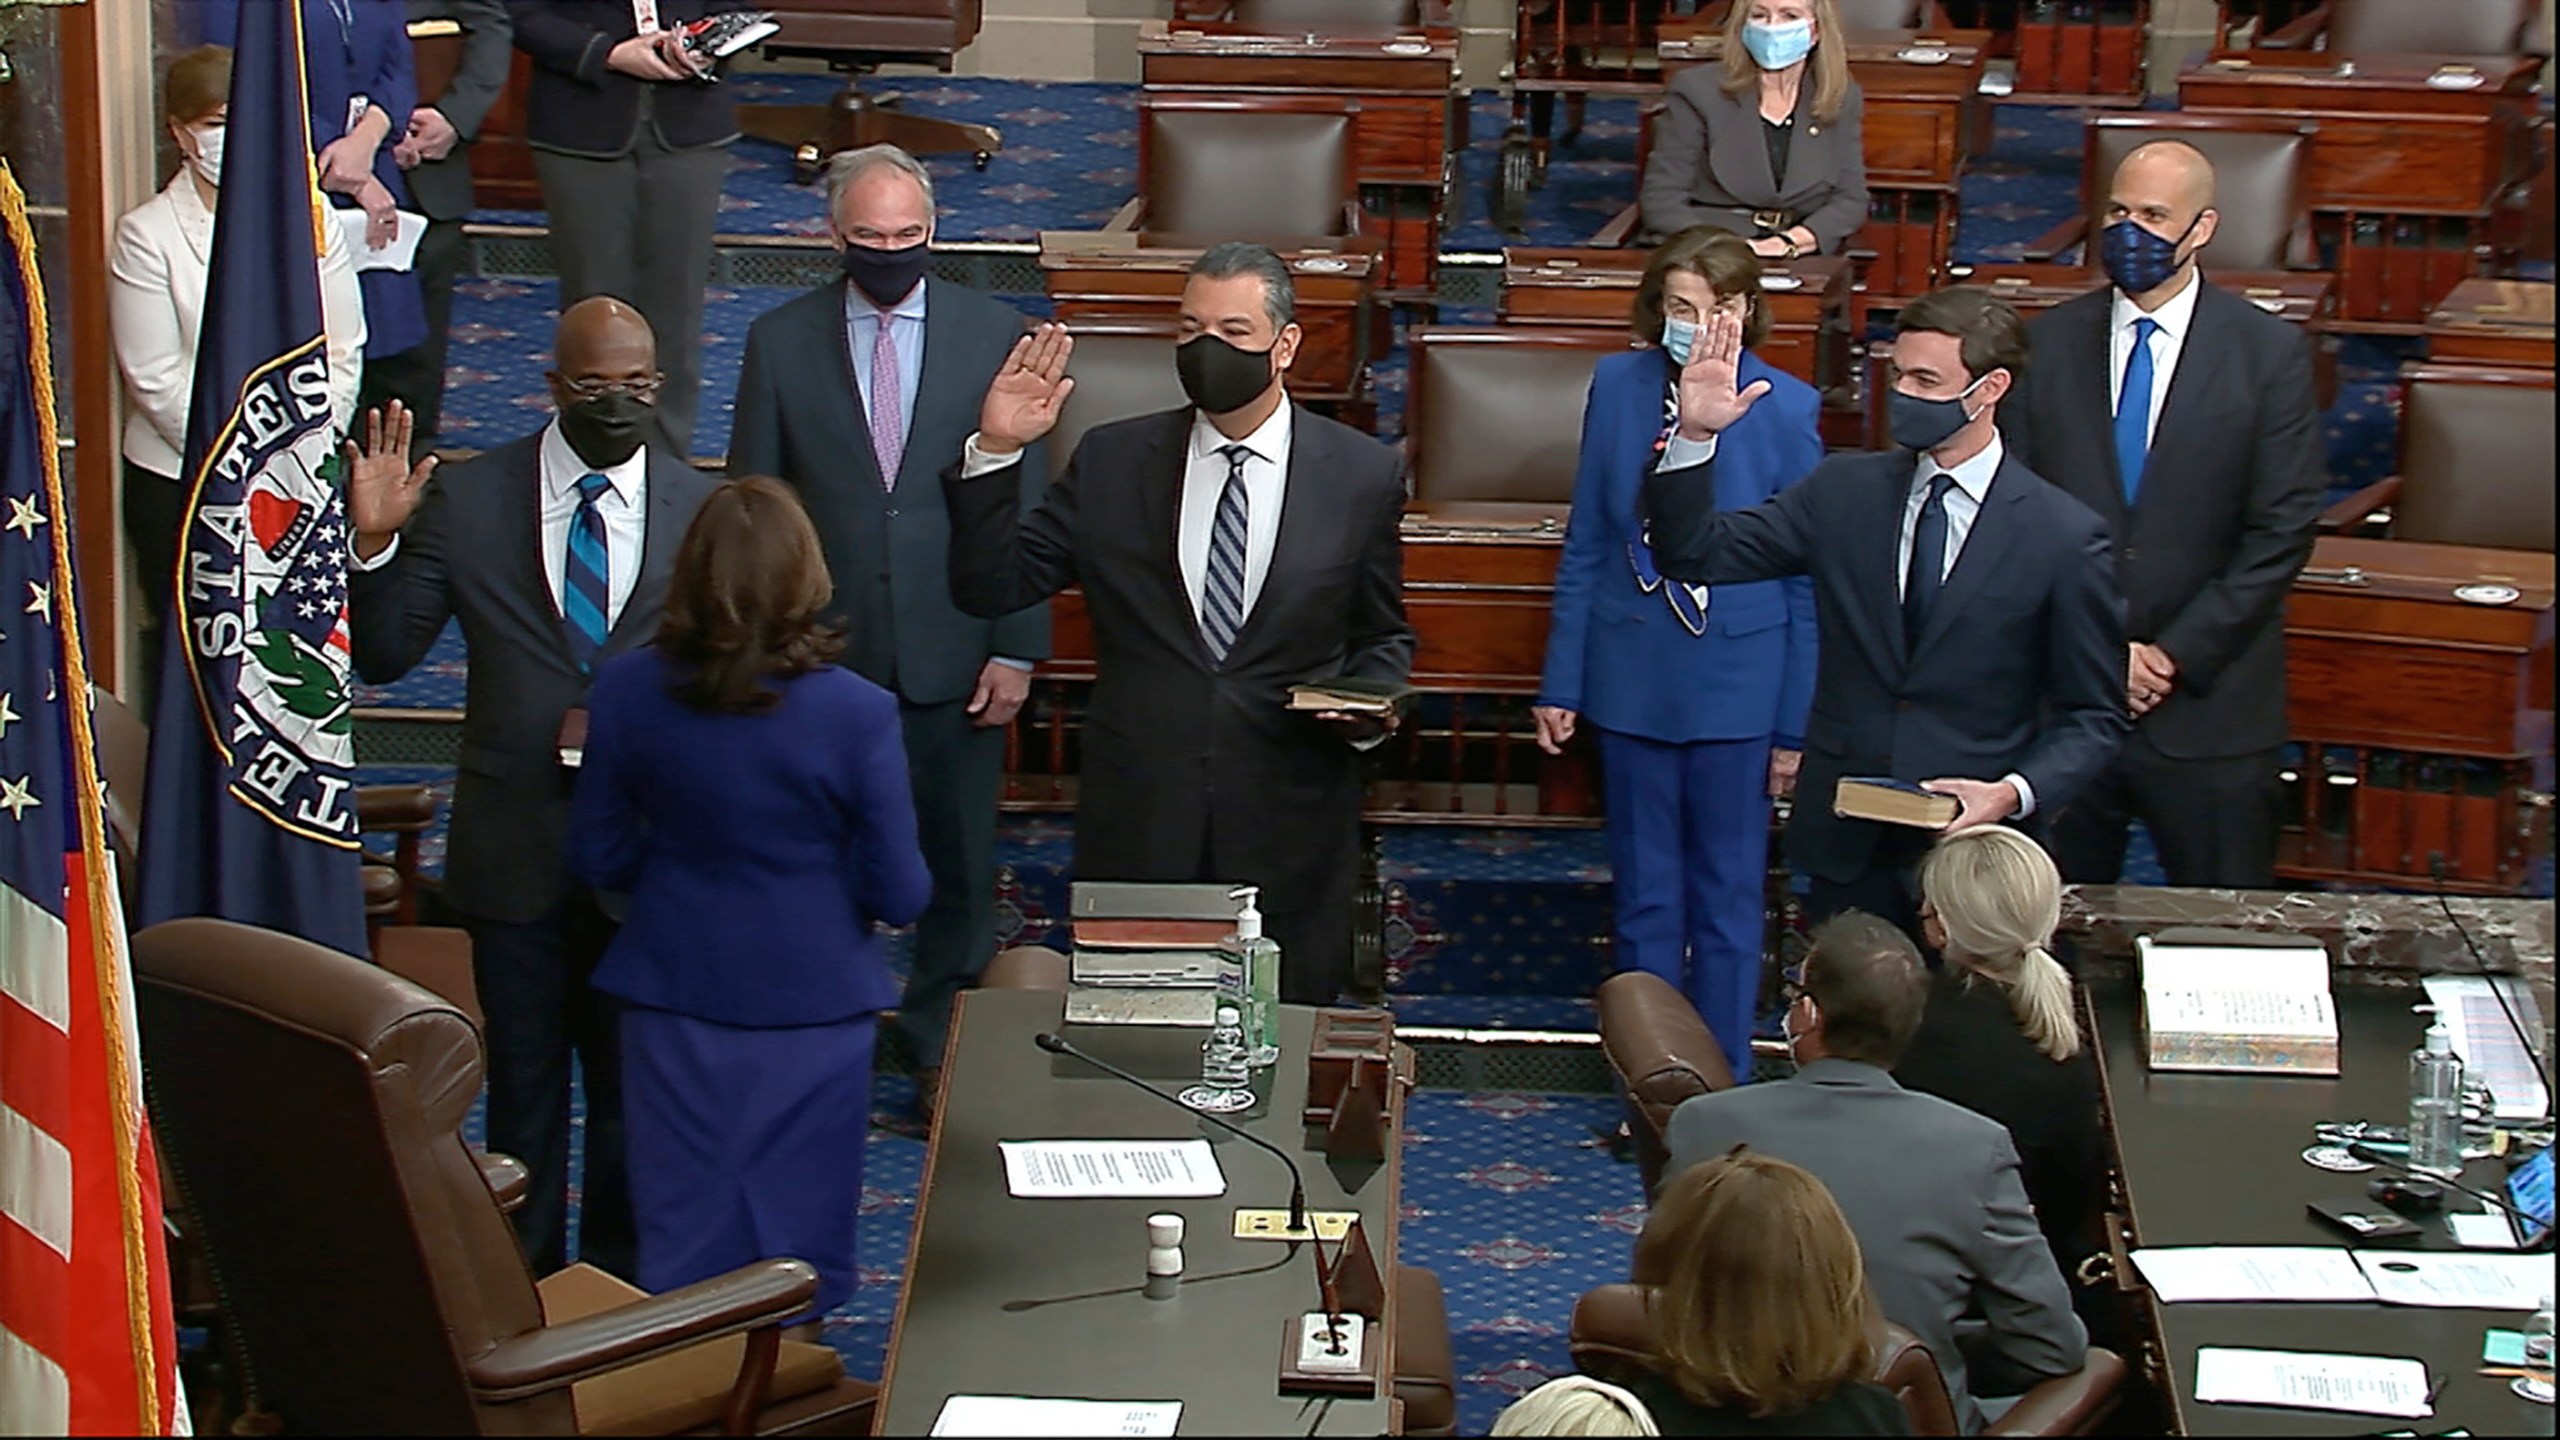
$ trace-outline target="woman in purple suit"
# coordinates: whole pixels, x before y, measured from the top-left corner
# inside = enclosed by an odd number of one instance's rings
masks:
[[[1747,509],[1805,476],[1822,460],[1816,390],[1745,351],[1726,380],[1730,390],[1768,390],[1731,422],[1698,416],[1717,433],[1696,445],[1678,436],[1686,376],[1708,360],[1702,334],[1714,312],[1741,310],[1746,345],[1768,334],[1759,261],[1745,240],[1705,225],[1677,233],[1652,253],[1636,295],[1632,326],[1646,348],[1601,359],[1591,382],[1567,537],[1557,577],[1541,692],[1534,710],[1541,747],[1555,754],[1585,720],[1600,744],[1614,893],[1616,966],[1658,974],[1687,994],[1722,1046],[1737,1079],[1750,1076],[1749,1045],[1760,978],[1771,795],[1790,785],[1811,700],[1816,650],[1811,587],[1803,578],[1707,588],[1667,580],[1654,569],[1639,506],[1649,473],[1713,459],[1717,506]]]
[[[596,676],[572,823],[572,868],[598,890],[629,895],[627,917],[591,982],[621,1000],[626,1123],[641,1284],[660,1293],[766,1257],[799,1257],[821,1274],[812,1320],[851,1294],[877,1013],[895,1005],[900,989],[882,957],[876,927],[913,922],[929,898],[894,695],[833,663],[842,641],[819,618],[833,591],[814,530],[790,489],[753,476],[722,487],[703,504],[682,542],[656,644],[613,659]]]

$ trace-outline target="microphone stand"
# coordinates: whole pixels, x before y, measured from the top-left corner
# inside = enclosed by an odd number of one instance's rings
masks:
[[[2507,1216],[2511,1236],[2516,1232],[2517,1222],[2513,1205],[2508,1199],[2473,1187],[2458,1178],[2418,1169],[2363,1142],[2351,1142],[2344,1147],[2350,1155],[2413,1180],[2439,1185],[2480,1202],[2486,1211]],[[2539,1251],[2551,1243],[2548,1233],[2529,1245],[2519,1244],[2517,1248],[2525,1252]]]

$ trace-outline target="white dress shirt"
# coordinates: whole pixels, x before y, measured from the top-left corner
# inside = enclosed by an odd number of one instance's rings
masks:
[[[1264,422],[1240,442],[1230,442],[1205,415],[1195,415],[1187,447],[1177,531],[1177,563],[1197,621],[1201,616],[1217,509],[1225,488],[1230,463],[1217,451],[1231,443],[1241,443],[1251,451],[1243,470],[1248,507],[1242,617],[1250,617],[1268,574],[1284,502],[1294,406],[1284,401]]]
[[[110,259],[111,320],[115,354],[131,404],[122,435],[123,458],[155,474],[176,478],[182,467],[197,347],[204,312],[215,219],[194,184],[192,171],[184,168],[158,193],[120,218]],[[367,334],[356,273],[338,226],[326,225],[319,277],[330,372],[330,409],[335,433],[344,434],[354,413]]]
[[[539,546],[547,589],[555,610],[565,615],[564,574],[571,523],[579,503],[578,482],[589,473],[605,474],[610,486],[596,501],[606,534],[608,581],[606,620],[608,631],[616,624],[635,586],[645,552],[648,449],[644,444],[622,463],[595,473],[572,450],[555,418],[542,434],[539,449]],[[350,565],[354,571],[371,572],[391,563],[401,548],[398,536],[371,559],[351,556]]]
[[[1944,467],[1928,454],[1920,455],[1907,496],[1898,537],[1895,572],[1898,598],[1907,590],[1916,528],[1934,477],[1943,470],[1955,479],[1941,503],[1946,517],[1946,542],[1939,562],[1942,582],[1956,566],[2006,452],[2004,442],[1996,430],[1982,451],[1953,468]],[[2022,774],[2014,772],[2002,777],[2015,788],[2020,801],[2017,817],[2032,815],[2036,806],[2034,790]]]
[[[2108,394],[2111,416],[2118,407],[2139,319],[2148,317],[2158,325],[2149,342],[2153,366],[2145,433],[2147,446],[2154,436],[2168,390],[2183,351],[2202,286],[2200,270],[2191,270],[2185,286],[2153,311],[2145,312],[2120,289],[2113,290],[2109,344]]]

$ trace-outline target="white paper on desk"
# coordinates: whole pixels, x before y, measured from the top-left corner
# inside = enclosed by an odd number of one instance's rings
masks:
[[[2157,1299],[2163,1303],[2202,1302],[2370,1302],[2376,1291],[2347,1249],[2332,1247],[2206,1247],[2137,1249],[2130,1256]]]
[[[2432,1416],[2425,1364],[2414,1359],[2267,1350],[2204,1347],[2197,1354],[2195,1399],[2204,1402],[2250,1404],[2416,1418]]]
[[[2472,1249],[2514,1251],[2519,1249],[2513,1223],[2504,1209],[2495,1211],[2454,1213],[2446,1216],[2447,1226],[2456,1244]]]
[[[2375,1296],[2387,1304],[2428,1307],[2531,1311],[2552,1288],[2552,1261],[2545,1256],[2410,1252],[2357,1251],[2356,1260],[2371,1283]]]
[[[946,1400],[929,1433],[934,1436],[963,1437],[1146,1437],[1175,1435],[1182,1406],[1180,1401],[1104,1401],[1003,1396],[953,1395]]]
[[[2431,1003],[2437,1006],[2447,1022],[2455,1052],[2463,1058],[2466,1071],[2490,1087],[2497,1119],[2527,1121],[2541,1118],[2550,1111],[2550,1096],[2539,1068],[2514,1033],[2518,1023],[2530,1034],[2540,1031],[2539,1009],[2530,988],[2515,976],[2496,976],[2494,993],[2491,977],[2480,975],[2439,975],[2426,977],[2423,983]],[[2515,1024],[2509,1023],[2508,1008],[2515,1012]],[[2499,996],[2505,996],[2509,1006],[2501,1008]]]
[[[1206,1139],[1172,1141],[1083,1140],[999,1141],[1010,1194],[1018,1198],[1211,1197],[1225,1194],[1226,1182]]]
[[[403,210],[395,211],[396,229],[394,238],[380,249],[370,248],[367,243],[368,215],[361,209],[332,208],[331,212],[355,269],[360,272],[368,270],[408,271],[413,268],[418,245],[429,223],[424,215]]]

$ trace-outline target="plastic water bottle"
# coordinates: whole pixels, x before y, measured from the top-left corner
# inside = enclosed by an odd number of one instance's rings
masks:
[[[1249,1054],[1240,1012],[1232,1005],[1220,1004],[1216,1011],[1216,1021],[1202,1048],[1201,1082],[1184,1089],[1177,1098],[1187,1107],[1214,1113],[1224,1113],[1247,1108],[1254,1102]]]
[[[2431,1017],[2422,1046],[2411,1054],[2408,1165],[2414,1170],[2441,1176],[2458,1176],[2464,1167],[2461,1152],[2461,1094],[2463,1086],[2463,1063],[2452,1050],[2450,1035],[2434,1006],[2415,1007]]]

